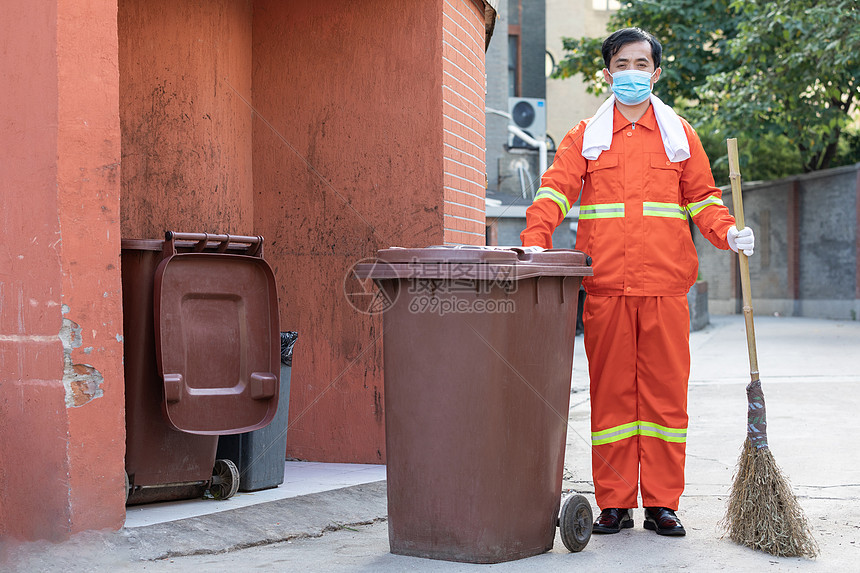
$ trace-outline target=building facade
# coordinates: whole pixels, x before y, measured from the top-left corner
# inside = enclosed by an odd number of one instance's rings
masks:
[[[0,209],[4,224],[0,230],[0,485],[0,537],[61,539],[80,530],[122,527],[125,513],[123,327],[120,249],[121,238],[162,238],[165,230],[260,235],[277,280],[281,329],[299,331],[293,365],[288,454],[321,461],[384,462],[381,318],[358,313],[345,299],[344,278],[353,264],[385,247],[484,243],[484,51],[495,20],[495,3],[482,0],[394,3],[377,0],[359,3],[256,0],[40,0],[6,2],[0,25],[0,126]]]
[[[604,0],[509,0],[501,3],[499,24],[496,31],[497,39],[487,52],[487,108],[511,112],[511,98],[532,98],[544,101],[544,130],[542,135],[548,143],[547,163],[551,164],[556,147],[567,132],[581,120],[592,115],[603,99],[587,93],[581,77],[558,79],[550,77],[556,64],[564,57],[562,37],[605,36],[610,14],[619,7],[617,2]],[[540,184],[540,153],[534,148],[509,146],[511,138],[507,128],[511,120],[491,111],[487,113],[487,237],[490,244],[506,245],[519,244],[519,234],[525,226],[525,211]],[[553,246],[557,248],[574,248],[579,207],[577,203],[569,212],[566,221],[553,233]]]

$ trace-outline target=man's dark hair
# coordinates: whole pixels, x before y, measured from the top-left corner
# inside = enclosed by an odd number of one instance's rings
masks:
[[[659,41],[652,35],[646,31],[636,27],[617,30],[605,39],[602,45],[602,54],[606,68],[609,68],[611,59],[622,47],[628,44],[645,41],[651,44],[652,58],[654,62],[655,69],[660,67],[662,51],[662,47]]]

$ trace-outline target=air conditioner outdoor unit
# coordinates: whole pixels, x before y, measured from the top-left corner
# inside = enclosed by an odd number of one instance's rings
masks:
[[[517,126],[535,139],[542,140],[546,138],[546,100],[537,98],[509,97],[509,105],[508,110],[512,117],[513,124]],[[533,148],[518,137],[509,133],[508,138],[508,148]]]

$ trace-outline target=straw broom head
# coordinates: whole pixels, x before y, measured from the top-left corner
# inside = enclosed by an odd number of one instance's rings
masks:
[[[789,482],[780,469],[768,447],[757,448],[748,437],[744,443],[737,466],[725,516],[721,524],[731,540],[742,545],[782,557],[806,557],[813,558],[818,555],[819,549],[803,511],[792,491]]]
[[[747,437],[740,456],[726,513],[722,523],[730,538],[737,543],[778,556],[799,556],[814,557],[820,552],[817,543],[813,537],[807,520],[786,478],[776,463],[767,443],[765,401],[759,377],[750,286],[749,262],[746,255],[739,251],[739,261],[750,366],[751,382],[746,388],[748,403]],[[737,139],[728,139],[727,144],[736,229],[744,229],[744,218],[737,145]]]

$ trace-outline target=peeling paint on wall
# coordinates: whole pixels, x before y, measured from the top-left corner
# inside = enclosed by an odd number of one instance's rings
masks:
[[[63,382],[65,390],[65,400],[67,408],[78,407],[86,404],[92,400],[104,396],[102,386],[104,379],[101,373],[91,365],[85,364],[73,364],[71,354],[72,350],[82,346],[81,327],[67,318],[63,318],[63,323],[59,335],[63,345],[64,353],[64,365]]]

